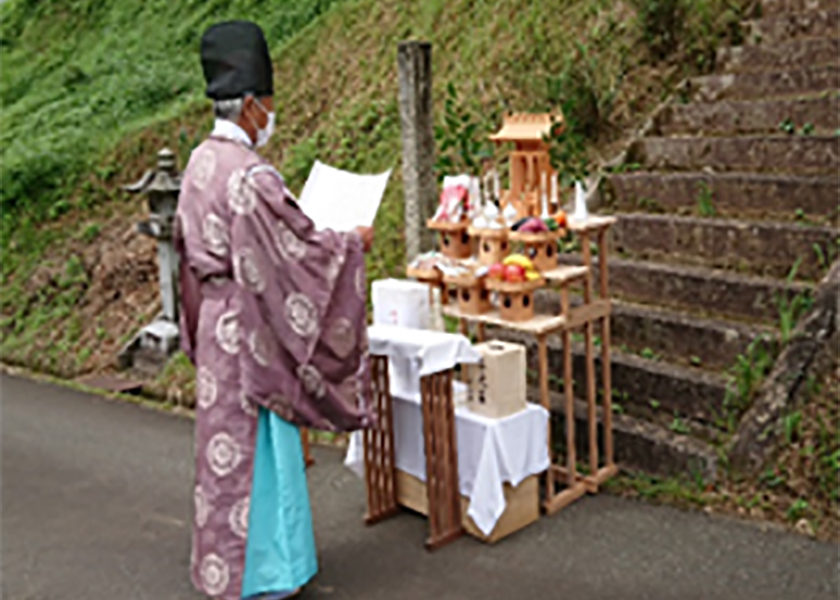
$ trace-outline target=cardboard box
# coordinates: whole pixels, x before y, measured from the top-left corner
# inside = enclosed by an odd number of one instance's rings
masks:
[[[493,418],[500,418],[526,409],[526,350],[523,345],[495,340],[475,345],[475,349],[483,356],[480,364],[467,366],[470,389],[467,406],[472,412]]]
[[[492,544],[538,520],[539,516],[539,483],[537,474],[528,477],[515,487],[508,483],[504,484],[505,509],[492,531],[486,535],[477,527],[467,513],[469,505],[469,498],[461,496],[462,523],[467,533],[484,542]],[[428,497],[425,483],[410,474],[398,469],[396,486],[399,504],[424,515],[428,515]]]

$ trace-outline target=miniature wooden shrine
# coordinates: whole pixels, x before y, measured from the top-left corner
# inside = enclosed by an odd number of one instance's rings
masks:
[[[516,209],[519,217],[534,216],[547,216],[548,182],[556,181],[556,173],[550,163],[549,147],[545,139],[563,127],[563,117],[547,114],[518,114],[505,115],[502,128],[489,138],[496,143],[513,142],[516,148],[509,154],[510,176],[510,188],[500,192],[501,209],[511,205]],[[551,199],[556,203],[556,197]]]

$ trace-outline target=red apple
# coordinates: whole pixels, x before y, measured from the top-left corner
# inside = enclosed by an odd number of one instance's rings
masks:
[[[495,263],[489,267],[488,274],[488,278],[495,280],[503,280],[505,275],[505,266],[501,263]]]
[[[519,265],[512,264],[505,266],[504,276],[505,274],[505,281],[510,282],[521,282],[525,281],[526,275],[525,269]]]

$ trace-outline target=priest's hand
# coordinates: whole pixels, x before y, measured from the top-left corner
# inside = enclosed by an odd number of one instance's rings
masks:
[[[355,229],[355,231],[360,237],[362,241],[364,248],[364,252],[369,252],[371,248],[373,242],[374,234],[374,227],[366,227],[360,226]]]

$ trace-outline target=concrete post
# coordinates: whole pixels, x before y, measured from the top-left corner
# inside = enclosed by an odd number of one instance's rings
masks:
[[[409,261],[422,251],[433,250],[434,234],[425,227],[426,221],[434,214],[437,198],[437,190],[434,168],[434,143],[431,64],[431,43],[418,41],[404,41],[398,45],[399,99],[403,147],[403,172],[405,199],[406,256]]]

